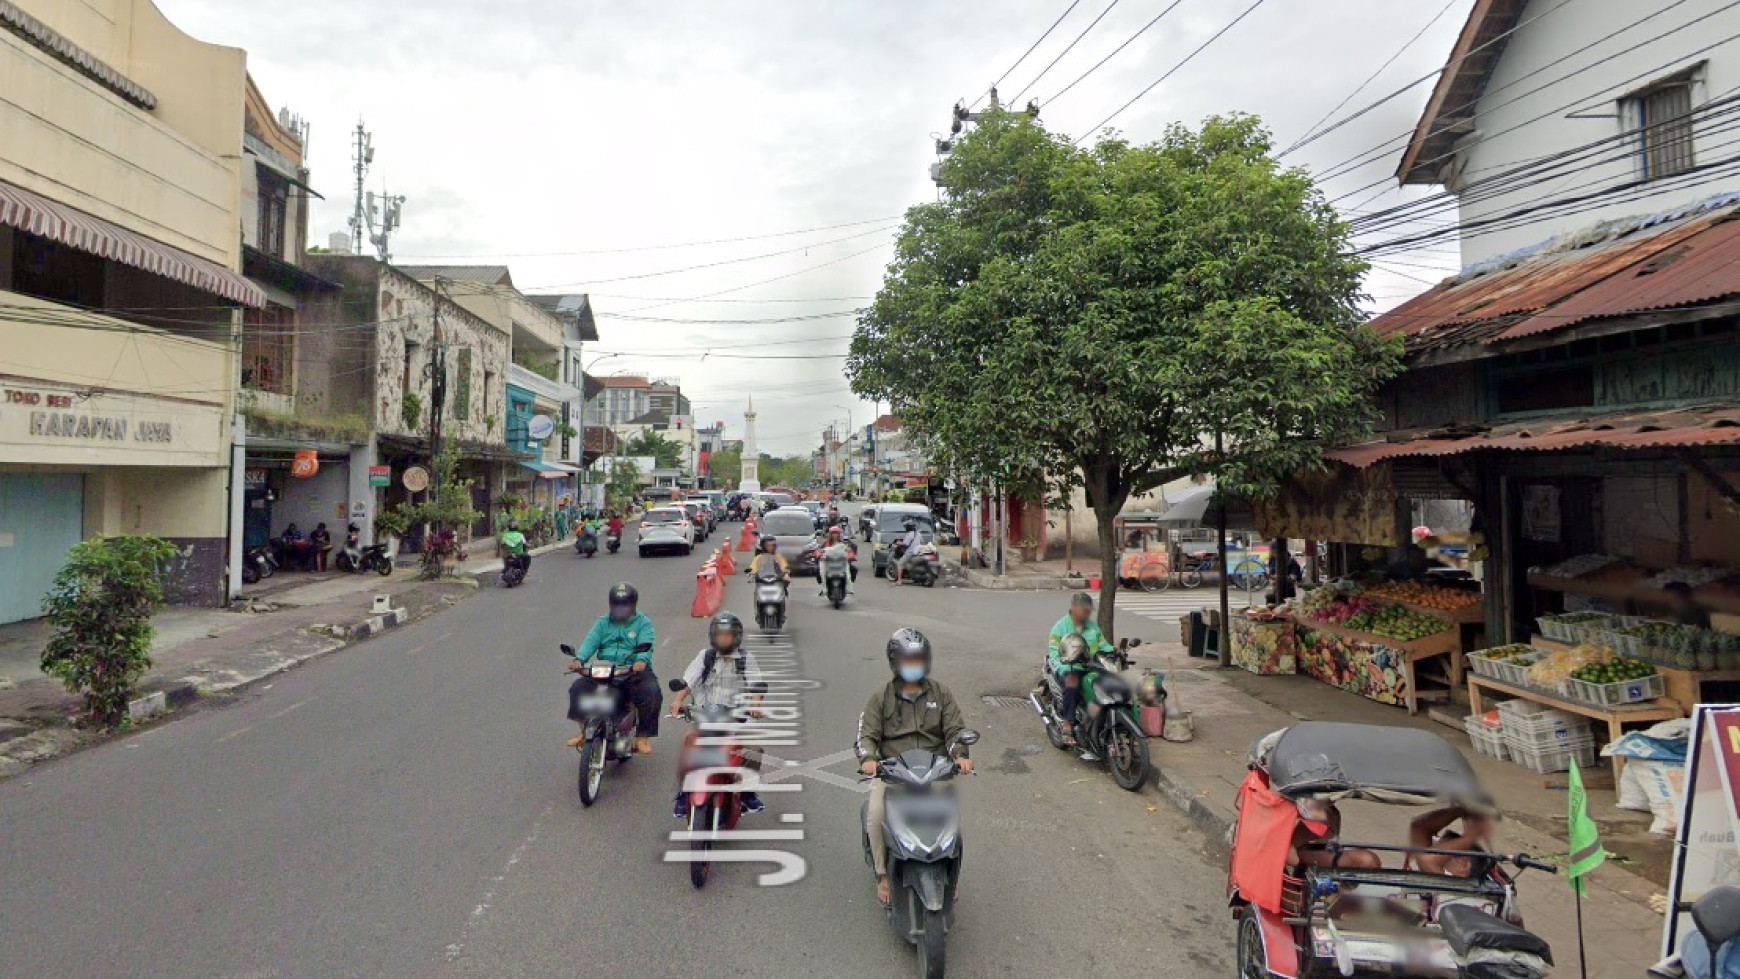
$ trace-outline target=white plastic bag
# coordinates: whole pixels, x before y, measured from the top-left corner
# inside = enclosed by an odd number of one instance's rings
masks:
[[[1684,790],[1683,781],[1684,769],[1682,763],[1630,759],[1624,766],[1618,788],[1618,807],[1634,811],[1649,811],[1654,818],[1649,828],[1650,833],[1658,835],[1671,835],[1676,831],[1680,800]]]

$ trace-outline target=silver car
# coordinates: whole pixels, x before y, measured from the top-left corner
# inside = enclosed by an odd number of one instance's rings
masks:
[[[794,576],[814,575],[816,533],[815,522],[809,511],[800,506],[778,508],[762,516],[759,533],[763,536],[772,535],[776,542],[778,553],[786,560]]]
[[[692,551],[695,541],[695,528],[686,511],[680,506],[660,506],[647,511],[641,518],[637,531],[638,552],[641,557],[646,557],[650,552],[658,550],[675,551],[687,555]]]

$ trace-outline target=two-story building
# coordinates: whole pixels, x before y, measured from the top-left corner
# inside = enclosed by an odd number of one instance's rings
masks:
[[[146,0],[108,0],[102,3],[25,0],[0,5],[0,351],[0,623],[32,617],[71,544],[98,534],[151,534],[174,541],[180,551],[168,587],[175,601],[217,604],[226,600],[225,568],[231,557],[232,486],[242,479],[241,459],[230,451],[236,416],[240,311],[266,307],[264,290],[241,275],[247,81],[244,51],[189,38]]]
[[[1372,442],[1331,452],[1341,475],[1399,500],[1397,525],[1405,529],[1411,500],[1467,500],[1491,553],[1486,563],[1488,643],[1529,636],[1535,615],[1581,605],[1660,615],[1670,607],[1663,583],[1686,580],[1707,609],[1740,612],[1740,388],[1740,179],[1729,164],[1725,116],[1740,107],[1740,41],[1709,42],[1740,31],[1740,11],[1712,0],[1647,9],[1615,0],[1581,0],[1562,13],[1547,2],[1481,0],[1474,7],[1400,165],[1403,183],[1440,185],[1456,201],[1464,271],[1376,318],[1374,329],[1405,344],[1407,370],[1383,396],[1388,430]],[[1399,544],[1402,533],[1378,526],[1374,543]]]

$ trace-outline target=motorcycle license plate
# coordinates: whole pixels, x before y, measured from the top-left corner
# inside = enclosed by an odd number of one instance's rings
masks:
[[[613,667],[608,665],[592,666],[589,673],[592,679],[609,679],[613,674]]]
[[[614,698],[606,694],[594,694],[581,697],[578,702],[579,709],[584,713],[605,713],[611,711],[614,707]]]

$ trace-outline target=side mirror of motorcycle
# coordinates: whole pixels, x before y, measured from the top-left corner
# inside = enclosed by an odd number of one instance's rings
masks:
[[[980,733],[972,729],[963,729],[957,736],[956,740],[958,744],[965,746],[970,747],[980,741]]]
[[[561,644],[559,647],[560,652],[567,658],[572,658],[577,654],[573,646],[566,644]]]
[[[668,683],[668,688],[673,692],[680,692],[686,689],[688,685],[681,677],[671,679]]]

